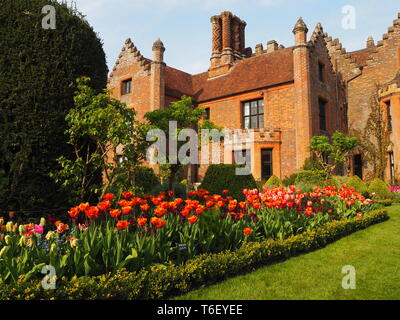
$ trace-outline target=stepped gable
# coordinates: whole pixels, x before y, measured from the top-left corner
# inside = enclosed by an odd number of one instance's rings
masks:
[[[321,23],[317,23],[317,24],[310,38],[309,43],[309,44],[312,50],[319,42],[324,46],[324,47],[328,56],[331,56],[329,51],[327,42],[326,41],[327,33],[324,33],[324,31]],[[330,64],[329,65],[333,73],[335,73],[334,67],[332,63],[332,60],[330,60]]]
[[[324,33],[324,37],[326,44],[331,60],[332,65],[337,64],[338,71],[342,74],[344,80],[348,80],[362,73],[359,66],[356,62],[353,56],[349,53],[345,49],[339,39],[333,39],[326,33]]]
[[[115,71],[117,70],[119,66],[123,66],[128,65],[132,63],[139,63],[143,71],[149,75],[151,66],[151,60],[144,57],[136,47],[133,43],[129,37],[125,42],[124,46],[122,48],[117,60],[116,61],[112,71]],[[113,76],[113,72],[111,72],[109,76],[108,83]]]
[[[376,45],[375,52],[376,53],[380,52],[380,51],[385,49],[385,45],[390,41],[392,40],[394,36],[399,37],[400,31],[400,13],[398,13],[398,15],[397,19],[393,20],[393,22],[392,26],[388,27],[388,32],[384,34],[383,33],[382,40],[378,41]],[[366,60],[364,66],[364,67],[368,67],[368,65],[374,62],[374,54],[371,54]]]

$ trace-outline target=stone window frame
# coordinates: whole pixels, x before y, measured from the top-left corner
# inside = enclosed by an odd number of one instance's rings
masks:
[[[132,84],[133,80],[132,77],[128,77],[126,78],[121,80],[120,83],[120,88],[121,96],[124,95],[131,94],[132,92]],[[130,83],[129,88],[129,92],[126,91],[125,83]]]
[[[242,128],[245,129],[257,129],[264,128],[265,126],[265,102],[263,96],[262,98],[258,98],[244,101],[241,102],[241,112]],[[252,108],[251,103],[254,102],[258,102],[257,105],[257,113],[252,113]],[[251,118],[253,117],[257,117],[257,124],[254,128],[252,125]],[[245,109],[246,104],[249,104],[249,114],[246,114]],[[246,127],[246,121],[247,117],[249,120],[249,125],[250,126]],[[261,105],[258,103],[262,102],[262,113],[260,113],[260,109]],[[260,119],[262,119],[262,126],[260,126]]]

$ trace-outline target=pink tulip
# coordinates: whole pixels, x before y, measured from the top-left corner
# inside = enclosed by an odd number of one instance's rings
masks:
[[[44,230],[44,227],[41,225],[36,225],[35,224],[34,229],[33,231],[38,234],[43,234]]]

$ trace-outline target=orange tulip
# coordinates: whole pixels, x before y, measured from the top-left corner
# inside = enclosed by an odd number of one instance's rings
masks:
[[[101,212],[102,211],[106,211],[110,208],[111,204],[110,201],[106,200],[103,201],[98,204],[98,207]]]
[[[122,191],[122,196],[127,199],[132,197],[133,196],[133,192],[129,191],[124,191],[123,193]]]
[[[138,218],[137,221],[139,226],[144,227],[147,223],[147,218],[141,217],[142,218]]]
[[[116,218],[117,218],[121,215],[121,211],[118,209],[113,209],[115,210],[110,210],[110,213],[111,217]]]
[[[254,231],[250,228],[245,228],[243,231],[246,236],[248,236]]]
[[[71,217],[71,218],[75,218],[79,215],[80,211],[78,207],[73,207],[75,208],[71,208],[70,212],[69,210],[68,213]]]
[[[129,223],[128,221],[124,220],[120,220],[119,222],[118,220],[117,227],[120,230],[124,230],[128,227]]]
[[[141,204],[140,209],[143,211],[148,211],[150,208],[148,204],[147,203],[142,205]]]
[[[161,207],[157,207],[154,211],[154,215],[155,214],[159,217],[161,217],[165,215],[167,211],[167,210]]]
[[[130,206],[126,206],[122,208],[122,213],[126,215],[130,213],[131,213],[132,209],[132,207]]]
[[[57,227],[57,232],[62,233],[63,233],[67,230],[69,229],[69,228],[68,224],[59,223]]]
[[[193,224],[197,222],[198,221],[198,217],[194,215],[190,216],[188,219],[189,223]]]
[[[108,193],[104,195],[103,198],[105,200],[112,201],[114,197],[114,194],[110,193]]]
[[[88,219],[98,218],[99,210],[99,208],[94,206],[92,206],[88,208],[85,212],[86,215]]]
[[[84,212],[85,211],[90,207],[89,203],[81,203],[78,207],[80,211]]]
[[[155,217],[154,217],[150,219],[151,223],[158,228],[162,228],[166,223],[166,221],[162,219]]]
[[[205,209],[206,208],[202,205],[200,205],[196,208],[195,212],[197,212],[195,213],[199,215],[202,214]]]

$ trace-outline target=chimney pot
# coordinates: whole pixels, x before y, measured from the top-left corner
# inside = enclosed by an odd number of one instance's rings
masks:
[[[375,46],[375,44],[374,40],[372,36],[369,36],[367,40],[367,48],[370,48]]]
[[[278,50],[278,43],[274,40],[272,40],[267,42],[267,53],[273,52],[277,50]]]

